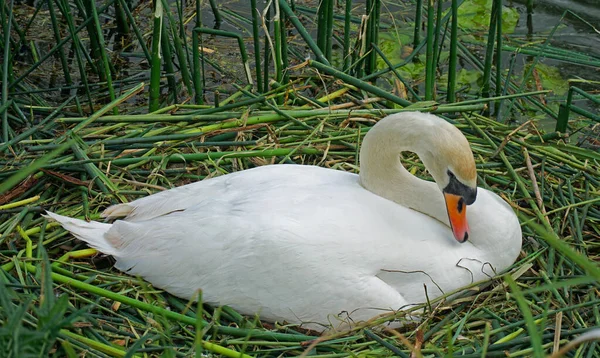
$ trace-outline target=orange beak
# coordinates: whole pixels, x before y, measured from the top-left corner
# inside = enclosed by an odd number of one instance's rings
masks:
[[[466,242],[469,236],[469,229],[466,216],[466,205],[464,200],[462,196],[446,193],[444,193],[445,200],[449,219],[450,223],[455,239],[460,243]]]

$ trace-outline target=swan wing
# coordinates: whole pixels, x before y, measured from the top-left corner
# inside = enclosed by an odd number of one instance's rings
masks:
[[[159,192],[149,196],[141,198],[129,203],[114,205],[106,209],[101,215],[107,219],[124,218],[129,221],[142,221],[151,219],[186,209],[210,198],[218,198],[224,194],[237,180],[239,175],[232,174],[186,185]]]

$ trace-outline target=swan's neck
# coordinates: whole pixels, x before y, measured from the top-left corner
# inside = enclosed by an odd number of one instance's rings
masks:
[[[476,187],[476,172],[473,157],[467,141],[454,126],[435,116],[422,113],[404,113],[386,117],[370,130],[363,142],[360,154],[360,183],[366,189],[382,197],[432,217],[449,227],[447,208],[441,188],[445,188],[449,186],[448,172],[455,174],[463,173],[461,182],[472,188]],[[476,203],[467,209],[467,214],[472,222],[472,238],[468,240],[472,246],[479,247],[497,257],[489,258],[490,262],[500,266],[506,266],[513,262],[520,248],[517,242],[511,243],[506,240],[520,240],[520,226],[510,207],[500,204],[501,199],[491,193],[482,193]],[[425,181],[410,174],[401,163],[402,152],[413,152],[417,154],[436,182]],[[507,247],[517,250],[512,252],[505,251]],[[456,179],[461,180],[461,176],[457,175]]]
[[[443,195],[437,184],[417,178],[406,170],[400,161],[402,152],[408,151],[417,153],[427,166],[426,154],[422,149],[434,143],[427,143],[431,137],[425,131],[417,132],[421,127],[406,125],[404,130],[400,131],[390,130],[389,126],[374,126],[363,142],[360,154],[360,183],[368,190],[380,196],[430,216],[449,226],[448,215],[446,209]]]

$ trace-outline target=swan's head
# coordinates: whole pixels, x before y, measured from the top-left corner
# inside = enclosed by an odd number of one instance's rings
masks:
[[[425,188],[414,184],[418,182],[408,180],[408,186],[403,186],[406,176],[397,174],[406,171],[398,161],[400,153],[405,151],[414,152],[418,155],[442,192],[445,199],[446,209],[452,231],[458,242],[465,242],[469,237],[469,228],[466,215],[466,206],[475,202],[477,193],[475,161],[469,144],[462,132],[453,125],[439,117],[432,114],[419,112],[401,112],[383,118],[366,134],[361,150],[361,183],[369,190],[379,195],[442,220],[444,214],[441,207],[431,208],[433,200],[427,200],[428,195],[440,195],[436,193],[429,193],[429,184]],[[390,182],[401,185],[390,186]]]
[[[442,190],[445,200],[449,220],[454,236],[458,242],[462,243],[467,241],[470,234],[466,216],[466,206],[474,203],[476,199],[477,191],[476,185],[471,186],[466,184],[457,177],[449,168],[447,171],[448,183]]]
[[[421,148],[419,155],[444,195],[450,225],[457,241],[462,243],[469,239],[469,228],[466,216],[467,206],[475,202],[477,194],[477,177],[475,163],[469,143],[462,133],[453,125],[436,117],[437,119],[435,129],[430,132],[431,137],[427,144],[428,148]]]

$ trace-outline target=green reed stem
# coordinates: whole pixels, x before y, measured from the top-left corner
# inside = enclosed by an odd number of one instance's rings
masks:
[[[128,100],[136,94],[142,91],[145,85],[143,82],[138,84],[138,85],[127,91],[118,98],[101,108],[96,111],[89,117],[80,122],[74,127],[66,132],[62,137],[68,138],[74,133],[78,132],[111,110],[112,110],[114,114],[114,108]]]
[[[433,47],[435,39],[434,27],[435,21],[435,11],[434,0],[428,0],[427,15],[427,36],[426,59],[426,67],[425,90],[425,100],[434,100],[435,82],[435,73],[434,52]],[[455,69],[450,68],[450,72],[454,71]]]
[[[325,37],[326,35],[325,54],[326,58],[331,62],[332,56],[333,36],[334,14],[334,0],[324,0],[327,5],[327,11],[326,16],[327,20],[326,25],[326,32]]]
[[[437,68],[439,65],[440,56],[443,42],[444,42],[446,31],[443,32],[441,31],[443,14],[443,1],[437,1],[436,17],[435,30],[434,53],[433,58],[434,56],[434,62]],[[447,25],[447,17],[444,17],[446,21],[445,22]]]
[[[332,42],[331,40],[333,24],[333,0],[319,0],[317,12],[317,45],[322,52],[325,56],[325,57],[329,62],[331,59],[331,48]]]
[[[365,60],[365,74],[368,75],[374,73],[376,69],[377,53],[373,50],[373,46],[376,46],[378,42],[378,38],[380,18],[380,0],[368,0],[366,4],[368,16],[366,34],[366,46],[365,50],[367,54]]]
[[[373,49],[386,64],[391,71],[398,80],[400,80],[408,92],[418,101],[422,100],[420,96],[414,91],[412,84],[405,80],[400,74],[395,67],[385,55],[377,46],[373,46]]]
[[[95,340],[72,332],[65,329],[62,329],[59,331],[61,335],[82,343],[86,346],[101,352],[109,355],[113,357],[124,357],[129,356],[125,350],[121,348],[113,347],[112,345],[106,344],[101,343]]]
[[[457,50],[458,44],[458,0],[452,0],[451,5],[451,19],[450,42],[449,64],[447,98],[447,102],[452,103],[456,102],[456,79],[458,59],[458,54]]]
[[[416,5],[415,16],[414,27],[413,44],[413,48],[417,48],[421,41],[420,39],[422,20],[422,18],[423,0],[416,0]]]
[[[126,35],[130,32],[128,20],[124,10],[123,5],[127,6],[127,4],[117,0],[114,3],[115,18],[117,26],[117,30],[120,35]]]
[[[259,11],[256,4],[256,0],[251,0],[250,5],[251,10],[252,14],[252,22],[253,40],[255,60],[256,81],[257,92],[264,92],[263,83],[260,50],[259,25],[260,27]]]
[[[148,63],[151,63],[152,59],[150,52],[147,48],[145,39],[136,23],[135,19],[128,6],[127,5],[126,0],[116,0],[121,4],[120,7],[125,14],[129,23],[130,23],[136,37],[138,41],[138,44],[141,48],[143,52]]]
[[[85,17],[90,20],[86,26],[89,35],[89,39],[90,55],[93,60],[92,67],[93,71],[99,76],[101,81],[106,81],[105,75],[102,70],[102,66],[100,64],[102,60],[101,55],[101,51],[98,36],[101,34],[96,34],[96,28],[94,23],[93,8],[95,3],[86,1],[83,1],[82,4],[85,9],[79,8],[81,15],[85,14]]]
[[[90,6],[95,27],[95,32],[92,33],[97,37],[98,43],[100,47],[100,56],[103,67],[102,73],[104,73],[106,83],[111,101],[114,101],[116,98],[114,89],[112,81],[112,76],[108,57],[106,53],[103,33],[101,27],[96,7],[94,2],[93,6]],[[118,108],[114,106],[113,110],[114,114],[118,114]]]
[[[8,21],[2,24],[4,35],[4,43],[2,75],[2,101],[0,104],[3,106],[8,103],[8,98],[9,90],[8,85],[9,73],[9,64],[12,64],[10,53],[11,46],[10,45],[10,37],[13,14],[13,10],[14,0],[11,0],[9,9],[8,10]],[[9,134],[8,113],[6,107],[2,111],[2,136],[3,142],[9,142]],[[6,18],[6,13],[3,5],[0,5],[3,9],[2,10],[3,17]]]
[[[93,111],[93,102],[86,69],[85,68],[85,64],[82,55],[84,51],[80,40],[76,35],[75,27],[68,0],[63,0],[62,3],[59,3],[59,7],[67,24],[73,44],[79,73],[86,94],[86,98],[88,102],[89,107],[89,111]]]
[[[497,1],[501,4],[498,5],[498,10],[496,13],[497,18],[496,23],[496,31],[497,29],[496,38],[496,54],[495,58],[496,70],[496,77],[495,81],[496,91],[496,96],[500,96],[502,89],[502,72],[501,68],[502,64],[502,54],[503,38],[502,15],[502,1]]]
[[[348,75],[331,67],[315,61],[309,59],[309,65],[315,68],[328,74],[338,78],[345,82],[353,85],[378,96],[389,100],[393,102],[402,106],[408,106],[412,103],[392,94],[388,91],[383,90],[366,82],[360,80],[354,77]]]
[[[46,53],[40,58],[35,63],[22,73],[19,77],[14,80],[9,84],[8,88],[11,89],[21,82],[22,80],[26,78],[41,65],[49,58],[53,56],[55,52],[71,39],[70,36],[67,36],[58,43],[53,46],[51,50]],[[88,25],[94,19],[88,16],[76,30],[76,33],[80,31]],[[109,2],[100,8],[100,13],[107,9],[112,2]],[[95,64],[90,63],[92,67]],[[41,1],[40,4],[44,4]]]
[[[597,98],[591,95],[579,88],[574,86],[570,86],[567,96],[566,102],[560,104],[559,112],[555,129],[557,132],[566,133],[568,125],[569,116],[571,110],[579,114],[596,121],[600,123],[600,116],[588,111],[578,107],[572,105],[573,97],[573,93],[575,92],[596,104],[600,104],[600,99]]]
[[[288,43],[286,35],[287,28],[286,30],[287,17],[285,13],[280,12],[280,28],[282,40],[281,43],[281,61],[283,73],[282,79],[282,83],[289,83],[288,67],[289,69],[289,56],[288,58],[289,50]],[[277,8],[279,12],[279,7],[277,4]]]
[[[343,51],[342,56],[344,65],[343,66],[343,72],[347,72],[349,70],[351,62],[351,46],[350,44],[351,20],[352,0],[345,0],[344,26]]]
[[[527,301],[522,292],[515,281],[510,275],[506,275],[505,278],[511,290],[513,298],[516,300],[524,319],[530,339],[530,343],[533,349],[534,357],[539,358],[544,358],[544,352],[542,346],[542,340],[536,324]]]
[[[187,37],[180,37],[176,26],[172,26],[177,23],[170,10],[163,13],[167,16],[171,37],[179,65],[178,67],[181,72],[181,79],[189,94],[193,92],[192,82],[188,62],[187,50],[182,41],[182,39]],[[167,0],[162,0],[163,4],[163,8],[168,8],[169,5]],[[163,35],[163,38],[168,38],[168,35]],[[183,21],[181,17],[179,22]],[[167,44],[169,41],[163,41]],[[165,53],[165,57],[167,57],[166,53],[163,49]],[[175,75],[174,70],[172,75]]]
[[[253,84],[253,81],[250,69],[250,66],[243,38],[240,34],[232,32],[221,30],[206,28],[194,28],[194,37],[198,36],[197,33],[204,33],[212,35],[233,38],[237,40],[241,55],[245,73],[246,74],[246,78],[249,84]],[[198,50],[194,48],[195,51],[199,51]]]
[[[391,351],[394,355],[395,356],[402,358],[409,358],[409,355],[400,350],[399,348],[378,336],[368,329],[365,329],[364,332],[366,336],[372,339],[378,343],[382,346]]]
[[[163,40],[161,38],[163,22],[163,6],[161,0],[154,0],[153,23],[152,52],[151,71],[151,76],[149,94],[149,113],[158,110],[159,106],[161,72],[161,62],[162,58],[161,53],[161,43]]]
[[[0,152],[2,152],[10,146],[12,146],[18,143],[22,140],[28,137],[33,135],[49,123],[51,123],[59,113],[61,113],[66,106],[73,100],[75,99],[76,95],[73,95],[64,102],[62,103],[52,112],[49,115],[34,126],[26,130],[14,137],[10,140],[0,144]]]
[[[552,48],[539,48],[540,45],[528,47],[505,45],[503,45],[503,51],[512,52],[518,52],[523,55],[528,55],[538,57],[545,57],[545,58],[557,60],[572,64],[589,66],[596,67],[600,66],[600,61],[589,57],[581,57],[574,53],[565,53],[552,51]]]
[[[51,152],[35,160],[24,168],[20,170],[11,176],[7,179],[3,180],[0,184],[0,194],[3,194],[17,185],[30,175],[34,173],[44,166],[52,159],[60,155],[67,150],[68,150],[72,143],[72,141],[69,141],[62,144],[62,145]]]
[[[60,31],[58,27],[58,23],[56,18],[56,14],[54,9],[53,0],[48,0],[47,3],[48,7],[48,11],[50,15],[51,23],[55,40],[57,43],[61,41],[61,36]],[[62,66],[64,78],[67,85],[71,85],[72,81],[70,73],[70,69],[64,52],[63,47],[59,47],[57,54]]]
[[[81,140],[77,135],[73,134],[72,136],[75,140],[70,147],[76,158],[84,163],[83,166],[87,173],[94,181],[96,185],[103,193],[115,195],[121,203],[127,202],[127,199],[118,193],[118,189],[108,177],[94,164],[90,162],[90,159],[83,149],[78,144],[84,145]]]
[[[501,14],[501,1],[493,0],[491,13],[490,18],[490,23],[488,33],[484,66],[483,67],[484,72],[483,76],[482,97],[490,97],[490,82],[493,63],[494,53],[495,37],[497,33],[497,26],[498,18],[497,13],[500,12]]]
[[[161,27],[161,37],[160,44],[162,52],[162,56],[161,56],[164,61],[164,71],[166,75],[168,87],[170,90],[169,96],[174,103],[178,102],[177,96],[178,92],[177,79],[178,74],[176,73],[175,66],[173,62],[173,57],[171,45],[169,41],[169,32],[167,28],[170,28],[171,23],[164,18],[164,12],[163,14],[163,23]],[[161,2],[164,0],[156,0]]]
[[[504,86],[502,86],[502,94],[505,95],[507,94],[510,87],[512,76],[514,72],[516,61],[517,56],[513,53],[510,57],[508,71],[504,80]],[[504,98],[500,98],[499,100],[495,102],[495,116],[497,120],[502,119],[502,111]]]
[[[280,15],[281,15],[278,3],[276,2],[275,4],[273,20],[274,46],[274,56],[275,78],[277,82],[281,83],[283,78],[283,73],[282,52],[283,42],[285,42],[285,37],[282,33],[282,28]],[[281,98],[277,100],[281,103],[279,104],[283,103]]]
[[[203,104],[203,91],[204,67],[200,62],[200,55],[199,32],[199,28],[197,27],[193,30],[192,43],[193,67],[192,75],[193,73],[192,81],[194,85],[195,99],[195,103],[199,105]]]
[[[523,90],[529,81],[532,74],[535,69],[535,67],[541,58],[545,58],[547,56],[545,54],[553,37],[555,33],[558,29],[568,11],[565,11],[562,15],[560,19],[552,29],[542,45],[541,50],[538,55],[534,58],[527,71],[523,76],[520,85],[515,89],[519,92],[523,91]],[[548,106],[539,102],[530,101],[535,105],[541,110],[546,113],[553,118],[557,118],[558,114],[552,109]],[[507,113],[510,113],[514,105],[514,101],[510,101],[510,106]],[[501,11],[501,3],[500,8],[498,11]]]
[[[296,14],[292,10],[287,3],[286,0],[277,0],[279,3],[280,9],[284,12],[308,46],[312,50],[316,57],[318,61],[326,65],[329,65],[329,62],[317,44],[315,43],[310,35],[299,20]]]
[[[521,222],[530,227],[543,238],[543,240],[578,266],[595,280],[600,282],[600,269],[596,263],[581,253],[577,251],[566,242],[558,237],[554,232],[539,224],[534,222],[532,218],[528,217],[521,212],[517,212]]]
[[[222,21],[221,15],[215,0],[209,0],[210,5],[213,13],[215,24],[216,27],[218,28],[220,25]]]
[[[270,59],[271,59],[270,53],[271,49],[269,37],[272,19],[273,5],[272,5],[265,9],[264,16],[264,29],[265,33],[264,40],[264,52],[263,57],[264,61],[263,74],[263,85],[264,87],[260,90],[264,93],[268,92],[270,87],[269,80]]]

